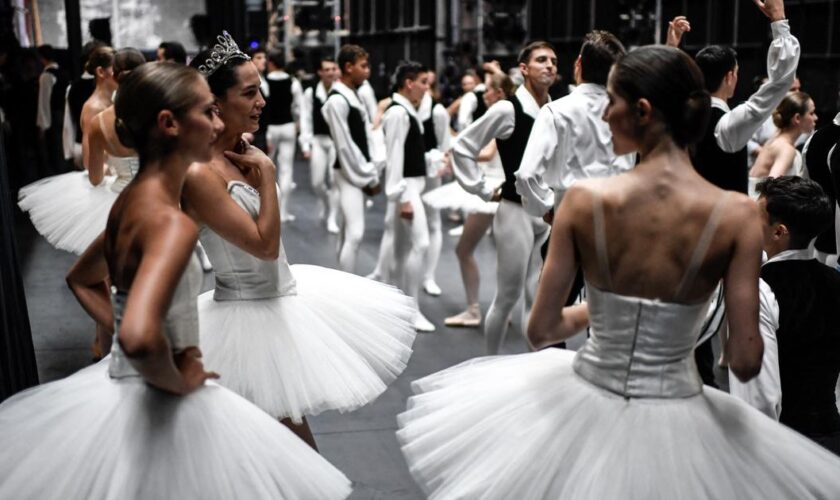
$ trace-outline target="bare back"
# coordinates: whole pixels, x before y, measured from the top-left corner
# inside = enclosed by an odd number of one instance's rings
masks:
[[[88,127],[94,117],[113,104],[110,96],[106,97],[100,92],[94,91],[90,98],[84,103],[80,117],[80,124],[83,134],[87,133]]]
[[[771,175],[776,176],[783,175],[789,171],[795,160],[796,150],[793,144],[782,135],[778,135],[766,143],[762,149],[749,173],[750,177],[766,177]]]

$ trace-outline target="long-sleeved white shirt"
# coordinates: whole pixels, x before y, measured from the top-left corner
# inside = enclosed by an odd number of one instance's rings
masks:
[[[435,104],[431,95],[428,93],[424,95],[417,112],[418,117],[421,122],[426,122],[431,114],[433,119],[434,129],[438,145],[437,149],[442,152],[448,151],[451,147],[452,138],[449,132],[449,115],[445,107],[439,103]]]
[[[484,84],[478,84],[473,90],[462,95],[458,110],[457,122],[458,131],[462,131],[474,121],[474,113],[478,106],[477,98],[479,97],[474,92],[483,92],[487,90]]]
[[[488,109],[484,115],[461,132],[455,140],[452,151],[453,157],[453,170],[457,181],[468,192],[479,196],[487,202],[491,199],[499,185],[488,185],[486,178],[477,161],[481,149],[493,139],[508,139],[513,133],[515,126],[515,113],[513,105],[510,101],[504,100],[496,103]],[[536,119],[539,112],[539,105],[524,85],[518,88],[515,95],[521,103],[524,112]]]
[[[772,113],[789,90],[795,76],[800,54],[800,46],[798,40],[791,34],[788,20],[782,20],[771,23],[773,39],[767,54],[768,81],[745,102],[730,110],[726,102],[718,98],[712,97],[712,106],[727,112],[718,122],[715,128],[715,136],[718,146],[725,152],[735,152],[745,147],[750,139]]]
[[[357,90],[359,96],[361,100],[368,112],[371,122],[376,115],[378,108],[378,102],[372,86],[367,79]]]
[[[311,151],[312,143],[314,135],[314,128],[312,115],[313,109],[313,99],[318,98],[322,103],[326,101],[328,93],[322,81],[313,88],[311,87],[305,90],[301,101],[300,134],[298,139],[302,152],[306,153]]]
[[[53,88],[57,80],[55,76],[46,70],[52,68],[58,68],[58,63],[50,63],[45,67],[43,72],[39,75],[39,91],[36,124],[39,129],[43,131],[49,129],[52,123],[51,104],[51,100]]]
[[[613,176],[634,167],[635,155],[616,156],[613,151],[612,136],[609,126],[602,117],[609,100],[605,88],[601,85],[584,83],[576,87],[570,94],[543,107],[537,117],[516,175],[516,190],[522,197],[523,206],[531,215],[542,216],[558,205],[563,194],[578,179]]]
[[[266,80],[272,80],[276,81],[285,80],[291,78],[292,80],[291,86],[292,102],[291,114],[294,120],[298,121],[301,115],[301,103],[303,94],[303,90],[301,84],[296,78],[292,78],[289,74],[284,71],[279,70],[270,72],[266,76]],[[266,97],[270,99],[270,92],[266,93]]]
[[[336,81],[331,88],[342,96],[330,96],[322,108],[322,114],[330,129],[331,136],[336,146],[336,150],[342,173],[355,186],[361,187],[377,185],[379,172],[375,163],[371,160],[367,160],[351,137],[348,122],[348,118],[351,106],[360,112],[365,126],[368,150],[372,159],[376,148],[372,136],[372,127],[370,117],[366,108],[355,91],[340,81]]]

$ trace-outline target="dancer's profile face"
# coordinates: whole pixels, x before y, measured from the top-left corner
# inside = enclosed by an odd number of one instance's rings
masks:
[[[212,147],[224,129],[224,124],[219,117],[219,112],[215,97],[211,92],[208,85],[204,79],[197,79],[193,86],[193,93],[196,97],[195,104],[188,109],[179,119],[183,126],[179,135],[179,148],[183,154],[196,162],[209,162],[212,157]]]
[[[259,119],[265,105],[265,101],[260,91],[260,82],[259,74],[253,63],[248,61],[235,67],[235,71],[237,83],[226,91],[224,98],[218,100],[220,115],[227,130],[239,134],[247,132],[255,132],[259,127]]]
[[[613,149],[615,154],[620,155],[631,153],[637,150],[635,135],[635,122],[632,109],[629,102],[615,91],[612,84],[612,73],[607,84],[607,90],[609,101],[607,106],[604,111],[603,120],[608,123],[612,134]]]
[[[802,116],[801,114],[800,130],[804,133],[808,134],[814,131],[817,121],[818,117],[815,111],[815,105],[812,99],[808,99],[806,111]]]

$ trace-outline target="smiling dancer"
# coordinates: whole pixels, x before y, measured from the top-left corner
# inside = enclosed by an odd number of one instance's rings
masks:
[[[171,63],[152,63],[139,68],[126,79],[115,104],[120,140],[140,153],[141,170],[116,202],[106,231],[83,255],[66,278],[82,305],[98,322],[114,324],[116,342],[111,357],[64,379],[25,391],[0,404],[0,498],[170,499],[283,498],[345,499],[351,491],[348,479],[260,409],[230,391],[206,380],[219,377],[205,369],[200,356],[196,303],[203,276],[193,252],[199,229],[178,207],[185,173],[192,162],[206,161],[223,126],[214,112],[214,97],[196,70]]]
[[[372,154],[374,149],[371,119],[365,106],[356,91],[369,76],[370,71],[367,51],[356,45],[345,45],[340,49],[337,61],[341,75],[339,80],[335,82],[327,100],[322,109],[322,113],[330,129],[330,134],[337,150],[336,173],[336,184],[339,190],[342,224],[340,235],[339,266],[345,272],[356,272],[356,260],[365,229],[364,214],[365,204],[364,195],[373,196],[382,190],[379,184],[379,170],[372,160]]]
[[[256,68],[226,33],[214,48],[198,54],[192,63],[206,76],[226,128],[207,161],[193,165],[188,172],[184,190],[184,208],[201,224],[200,239],[215,269],[215,289],[202,295],[199,300],[201,335],[207,366],[223,374],[220,383],[245,397],[292,429],[314,449],[316,444],[304,416],[332,409],[349,412],[377,398],[406,366],[415,334],[411,324],[416,310],[411,299],[394,288],[355,275],[316,266],[288,265],[282,242],[274,164],[256,148],[240,143],[242,135],[259,127],[259,110],[265,104],[259,91],[259,77]]]
[[[554,48],[546,42],[533,42],[524,48],[519,55],[519,68],[526,81],[512,97],[496,104],[458,136],[453,147],[453,165],[456,178],[464,189],[487,200],[501,200],[493,222],[493,228],[497,246],[497,290],[485,322],[486,349],[488,354],[498,353],[505,336],[510,313],[524,291],[525,301],[522,318],[523,330],[531,307],[541,262],[540,247],[547,237],[549,226],[540,218],[529,215],[522,206],[514,185],[514,172],[518,169],[532,126],[541,106],[549,101],[548,89],[555,81],[557,68]],[[501,186],[489,185],[477,162],[480,150],[495,137],[505,174],[505,181]]]

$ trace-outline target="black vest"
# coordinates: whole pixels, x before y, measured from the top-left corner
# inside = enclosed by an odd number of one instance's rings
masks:
[[[312,113],[313,135],[329,135],[329,129],[321,111],[324,103],[316,96],[316,88],[312,88]]]
[[[67,100],[76,133],[75,142],[82,143],[82,133],[80,123],[81,112],[85,102],[90,98],[95,88],[95,79],[86,79],[78,78],[71,83],[69,91],[67,95]]]
[[[840,431],[840,418],[835,401],[835,387],[840,371],[840,285],[840,273],[812,259],[772,262],[764,265],[761,270],[761,278],[771,287],[779,306],[779,327],[777,331],[778,353],[782,394],[782,411],[779,421],[804,434],[821,434]]]
[[[508,139],[495,139],[505,175],[505,181],[502,187],[501,198],[521,204],[521,197],[517,192],[515,186],[515,173],[519,168],[527,143],[529,136],[535,120],[523,110],[521,103],[515,95],[507,99],[513,104],[515,120],[514,131]]]
[[[426,173],[424,136],[420,131],[420,127],[418,122],[407,109],[405,111],[409,118],[409,130],[404,143],[403,170],[403,177],[424,177]],[[397,106],[406,108],[393,100],[387,109]]]
[[[287,78],[282,80],[277,80],[267,79],[269,90],[269,96],[267,105],[268,111],[268,125],[282,125],[293,121],[291,110],[292,104],[292,78]]]
[[[425,151],[429,151],[438,147],[438,142],[435,131],[434,120],[434,109],[437,104],[433,99],[430,115],[423,123],[424,130],[423,131],[423,138]]]
[[[473,91],[477,99],[477,104],[472,117],[472,122],[476,121],[484,115],[487,110],[486,102],[485,104],[483,97],[485,91]]]
[[[328,98],[334,95],[339,96],[347,102],[349,109],[347,120],[348,126],[352,140],[360,150],[367,161],[370,161],[370,155],[368,150],[367,135],[365,124],[365,120],[360,110],[352,105],[346,97],[339,92],[333,90],[328,94]],[[336,155],[336,161],[333,168],[340,169],[339,155]]]
[[[809,141],[807,149],[803,159],[806,165],[809,177],[821,186],[829,198],[834,215],[836,200],[836,194],[832,181],[828,163],[830,150],[840,141],[840,126],[833,123],[816,131]],[[829,254],[836,253],[835,229],[833,224],[818,236],[815,243],[816,249]]]
[[[715,128],[720,119],[724,116],[725,112],[718,108],[712,106],[709,123],[704,137],[691,151],[692,162],[697,172],[707,180],[722,189],[736,191],[746,194],[748,190],[748,184],[747,151],[746,147],[733,153],[724,152],[718,145],[714,135]]]

